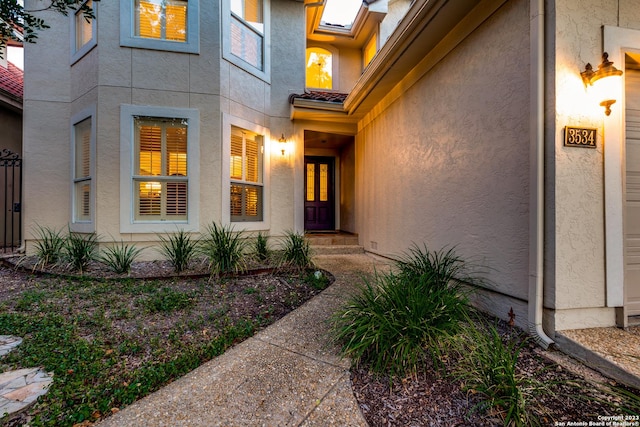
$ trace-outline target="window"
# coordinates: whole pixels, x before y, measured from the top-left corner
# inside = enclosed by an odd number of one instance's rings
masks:
[[[268,0],[224,0],[223,4],[224,46],[223,53],[225,59],[265,80],[268,78],[270,53],[266,48],[269,30]]]
[[[363,51],[363,57],[364,67],[366,68],[376,54],[377,52],[377,35],[374,33],[364,46]]]
[[[71,151],[72,155],[71,186],[71,227],[74,232],[93,232],[94,189],[95,185],[93,168],[95,144],[95,131],[94,127],[95,107],[90,107],[73,116],[71,123]]]
[[[71,24],[72,28],[71,35],[71,50],[72,54],[71,61],[72,64],[80,59],[96,45],[96,19],[90,19],[86,17],[84,11],[80,8],[71,16]],[[97,17],[97,10],[92,0],[88,0],[83,4],[93,10],[94,15]]]
[[[138,47],[142,48],[193,53],[198,53],[199,49],[199,0],[121,0],[121,29],[120,42],[122,46]]]
[[[156,118],[135,117],[135,126],[136,158],[133,178],[135,197],[134,216],[136,220],[187,220],[188,206],[187,129],[186,123],[180,120]]]
[[[135,9],[136,18],[135,23],[135,35],[140,37],[147,38],[185,42],[187,38],[187,6],[188,4],[186,0],[136,0]]]
[[[325,49],[317,47],[307,48],[306,55],[306,86],[311,88],[326,89],[330,90],[333,88],[332,75],[332,53]]]
[[[263,137],[247,130],[232,126],[231,132],[229,173],[230,179],[230,218],[232,222],[245,221],[263,221],[263,160],[264,150]]]
[[[198,231],[198,199],[199,195],[198,172],[198,162],[193,159],[199,159],[199,112],[193,109],[123,105],[121,109],[121,173],[120,177],[121,223],[121,232],[160,232],[175,229],[175,224],[180,224],[180,228],[190,231]]]

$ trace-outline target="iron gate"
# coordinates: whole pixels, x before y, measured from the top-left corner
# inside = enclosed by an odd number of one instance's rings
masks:
[[[22,160],[19,154],[13,152],[7,149],[0,150],[0,187],[3,191],[2,198],[0,201],[0,228],[0,249],[3,253],[12,252],[20,246],[22,241]]]

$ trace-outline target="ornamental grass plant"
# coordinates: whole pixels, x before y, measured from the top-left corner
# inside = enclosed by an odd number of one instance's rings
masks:
[[[248,241],[244,239],[242,232],[235,232],[232,226],[217,225],[215,222],[207,227],[207,236],[201,240],[199,251],[207,258],[211,274],[215,276],[225,273],[237,273],[246,270],[245,251]]]
[[[120,244],[115,244],[112,246],[105,248],[102,253],[98,256],[98,260],[109,267],[113,272],[121,274],[130,272],[132,264],[135,260],[142,252],[142,248],[137,248],[133,245],[128,245],[121,241]]]
[[[300,270],[302,270],[313,267],[312,254],[309,241],[305,238],[303,234],[297,233],[293,231],[287,231],[281,242],[282,250],[279,263],[281,267],[291,267]]]
[[[38,260],[35,267],[41,267],[57,263],[59,261],[65,245],[65,238],[62,234],[62,230],[56,230],[52,228],[37,225],[35,231],[35,235],[37,239],[35,243],[35,254]]]
[[[188,268],[189,264],[195,257],[197,253],[198,240],[193,240],[188,232],[181,229],[174,233],[166,236],[158,235],[161,242],[158,250],[172,265],[176,273],[180,273]]]
[[[94,233],[83,234],[69,231],[68,235],[64,241],[63,252],[63,261],[69,265],[72,268],[82,274],[90,262],[96,258],[96,254],[98,247],[98,236]]]

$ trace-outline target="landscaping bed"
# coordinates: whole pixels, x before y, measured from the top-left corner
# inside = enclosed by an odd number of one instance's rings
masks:
[[[21,337],[25,340],[18,348],[0,360],[2,371],[38,366],[53,374],[54,382],[47,394],[26,411],[6,419],[4,425],[60,426],[89,425],[163,386],[223,352],[230,346],[246,338],[298,307],[329,284],[330,275],[306,269],[279,268],[267,273],[232,276],[206,274],[197,264],[175,276],[166,262],[133,262],[130,274],[136,278],[110,273],[92,261],[82,275],[64,270],[35,274],[24,263],[25,271],[3,265],[0,270],[0,332]]]

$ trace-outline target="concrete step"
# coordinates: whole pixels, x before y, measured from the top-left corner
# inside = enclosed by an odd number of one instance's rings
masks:
[[[311,245],[311,248],[313,255],[332,255],[355,254],[359,254],[364,253],[364,247],[357,245]]]
[[[353,234],[337,233],[330,233],[324,234],[320,233],[318,234],[308,234],[304,237],[309,241],[311,246],[329,246],[344,245],[357,246],[359,242],[358,241],[358,236]]]

